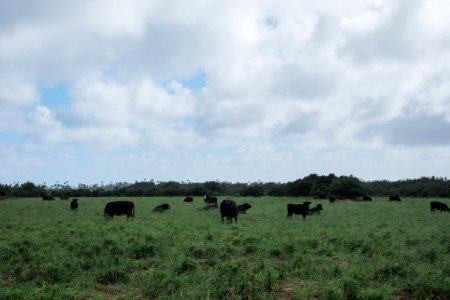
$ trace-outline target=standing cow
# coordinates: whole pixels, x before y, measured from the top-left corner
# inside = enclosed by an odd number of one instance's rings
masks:
[[[333,195],[329,195],[329,198],[328,196],[330,204],[334,204],[336,200],[336,196]]]
[[[397,195],[393,195],[389,196],[389,201],[401,201],[400,197]]]
[[[210,204],[217,203],[217,197],[212,195],[206,195],[208,194],[204,195],[204,200],[205,202]]]
[[[237,223],[238,209],[237,205],[236,204],[233,200],[225,199],[227,200],[223,200],[220,204],[220,210],[222,223],[224,223],[224,217],[228,218],[227,219],[227,223],[231,224],[233,218],[235,219],[235,223]]]
[[[301,214],[303,217],[305,219],[309,212],[309,204],[310,206],[311,202],[307,201],[302,204],[287,204],[287,212],[288,210],[287,217],[288,217],[292,219],[292,215],[295,214]]]
[[[190,196],[186,196],[183,201],[184,202],[189,203],[193,203],[194,198],[192,197],[194,196],[188,195]]]
[[[75,198],[71,200],[70,206],[71,210],[75,210],[76,211],[78,207],[78,202],[77,202],[78,200],[79,199]]]
[[[448,205],[444,203],[436,201],[431,201],[430,204],[430,208],[431,212],[434,212],[436,210],[442,211],[446,211],[448,212],[450,211]]]
[[[45,201],[52,201],[56,199],[52,196],[50,195],[44,195],[43,197],[42,195],[42,200]]]
[[[115,201],[107,203],[104,209],[104,215],[105,219],[112,219],[114,215],[120,216],[121,215],[127,215],[127,219],[135,216],[134,209],[134,203],[130,201]]]

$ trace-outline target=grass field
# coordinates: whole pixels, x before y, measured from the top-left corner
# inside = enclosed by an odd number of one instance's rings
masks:
[[[322,214],[304,219],[295,215],[292,220],[286,218],[286,203],[301,203],[306,199],[265,197],[259,198],[232,198],[238,203],[249,202],[253,206],[246,215],[240,215],[237,224],[221,224],[219,211],[199,212],[195,208],[203,205],[198,197],[190,204],[183,203],[181,198],[152,197],[142,199],[125,198],[136,203],[136,217],[128,222],[124,216],[106,222],[102,216],[105,203],[120,198],[80,198],[78,213],[70,211],[68,201],[42,201],[38,199],[15,199],[0,201],[0,299],[227,299],[257,298],[272,299],[450,299],[450,213],[430,213],[428,199],[405,199],[398,203],[388,202],[386,198],[377,198],[372,202],[341,201],[331,205],[328,201],[312,200],[313,204],[322,203],[324,207]],[[173,208],[165,214],[153,214],[152,207],[168,202]],[[439,201],[450,203],[445,198]]]

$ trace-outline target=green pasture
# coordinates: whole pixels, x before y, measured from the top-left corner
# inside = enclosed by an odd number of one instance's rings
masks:
[[[183,203],[179,197],[138,198],[80,198],[78,212],[70,212],[69,201],[43,201],[39,199],[7,199],[0,202],[0,299],[301,299],[450,299],[450,213],[429,212],[429,201],[438,200],[450,204],[450,200],[407,198],[399,202],[388,202],[387,198],[375,197],[374,202],[339,201],[332,205],[323,200],[311,200],[313,204],[322,203],[324,209],[322,214],[303,219],[294,215],[292,220],[286,218],[286,203],[303,203],[307,198],[264,197],[260,198],[233,197],[238,204],[247,202],[254,206],[244,215],[239,215],[237,224],[222,224],[219,211],[200,212],[195,209],[204,203],[198,196],[192,204]],[[124,216],[105,221],[102,215],[105,204],[114,200],[134,200],[136,217],[128,222]],[[172,209],[162,214],[151,213],[154,206],[168,202]]]

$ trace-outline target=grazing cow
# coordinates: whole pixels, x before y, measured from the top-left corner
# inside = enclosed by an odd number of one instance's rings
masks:
[[[220,203],[220,211],[221,215],[222,223],[224,223],[224,217],[228,218],[227,219],[227,223],[231,224],[233,218],[235,219],[235,223],[237,223],[238,209],[236,204],[233,200],[228,199],[224,200]]]
[[[192,197],[194,196],[189,196],[191,195],[187,196],[186,196],[183,201],[184,202],[189,203],[193,203],[194,198]]]
[[[60,196],[60,200],[69,200],[69,197],[67,196]]]
[[[245,203],[237,206],[238,212],[238,213],[245,214],[247,213],[245,212],[253,206],[249,205],[251,204]]]
[[[153,211],[153,212],[157,212],[162,213],[171,208],[169,204],[165,203],[160,205],[159,205],[154,208]]]
[[[50,195],[44,195],[43,197],[42,195],[42,200],[45,201],[52,201],[56,199],[52,196]]]
[[[105,219],[112,219],[114,215],[120,216],[121,215],[127,215],[127,219],[131,217],[134,217],[135,213],[134,212],[134,203],[130,201],[115,201],[111,202],[108,202],[105,207],[104,211],[104,215]]]
[[[401,201],[400,197],[397,195],[393,195],[389,196],[389,201]]]
[[[330,195],[329,198],[329,202],[332,204],[334,204],[336,200],[336,197],[332,195]]]
[[[212,203],[217,203],[217,197],[212,195],[204,195],[204,201],[207,203],[214,204]]]
[[[373,198],[370,196],[363,196],[362,200],[365,201],[373,201]]]
[[[309,210],[308,214],[311,215],[315,214],[319,214],[322,212],[320,211],[324,209],[323,208],[321,204],[317,204],[316,207],[309,209]]]
[[[430,208],[431,212],[434,212],[436,210],[442,211],[446,211],[448,212],[450,211],[448,205],[444,203],[436,201],[431,201],[430,204]]]
[[[302,204],[288,204],[287,207],[288,212],[287,217],[292,218],[292,215],[295,214],[301,214],[305,219],[308,214],[309,210],[309,204],[310,206],[311,202],[307,201]]]
[[[207,211],[217,209],[218,207],[217,203],[213,203],[215,204],[209,204],[203,207],[196,208],[198,209],[196,210],[203,211]]]
[[[77,198],[73,198],[70,204],[71,211],[72,210],[77,210],[78,206],[78,201],[77,203],[78,199]]]

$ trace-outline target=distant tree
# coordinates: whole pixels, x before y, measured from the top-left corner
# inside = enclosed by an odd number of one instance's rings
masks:
[[[364,185],[358,178],[351,176],[340,176],[342,177],[335,178],[332,182],[329,188],[330,193],[342,196],[346,198],[354,198],[362,196],[368,193],[367,189]]]
[[[180,183],[173,181],[167,181],[169,182],[164,182],[159,184],[156,188],[157,192],[158,195],[167,196],[181,196],[185,194],[182,189]]]
[[[275,185],[269,190],[268,195],[273,196],[288,196],[288,193],[287,184],[280,184],[282,183]]]
[[[4,184],[0,184],[0,197],[3,196],[5,196],[10,193],[10,187],[8,185]]]
[[[316,178],[310,192],[310,195],[316,198],[326,198],[327,196],[330,192],[330,186],[333,181],[333,180],[337,178],[333,173],[332,173],[327,176],[320,176]]]
[[[206,194],[207,194],[206,190],[203,186],[202,184],[192,184],[187,187],[185,195],[186,194],[187,195],[199,196],[202,196]]]
[[[380,196],[395,195],[419,197],[450,197],[450,179],[439,177],[423,177],[415,179],[409,179],[394,181],[381,180],[364,182],[353,176],[337,176],[333,174],[325,175],[310,174],[304,178],[285,183],[275,182],[264,183],[260,181],[251,183],[236,183],[213,181],[202,183],[184,182],[180,183],[175,181],[162,182],[146,181],[132,183],[122,182],[98,185],[98,184],[89,185],[80,183],[77,187],[70,187],[67,181],[62,184],[58,182],[50,187],[44,185],[37,185],[31,182],[7,184],[0,184],[0,197],[39,197],[43,195],[82,197],[103,196],[174,196],[191,195],[200,196],[206,194],[224,195],[261,194],[267,194],[273,196],[310,196],[322,198],[331,193],[350,198],[359,197],[363,195],[375,195]]]
[[[310,193],[313,183],[310,181],[303,180],[301,179],[295,180],[297,181],[287,183],[287,194],[290,196],[297,196],[295,197],[304,196],[308,196]]]
[[[204,188],[208,194],[220,194],[222,193],[222,189],[221,184],[217,181],[208,181],[203,184]]]
[[[241,190],[240,194],[241,196],[245,196],[260,197],[264,195],[264,190],[260,186],[252,185]]]
[[[330,184],[321,182],[319,182],[314,184],[311,190],[310,195],[316,198],[326,198],[327,196],[330,192]]]

